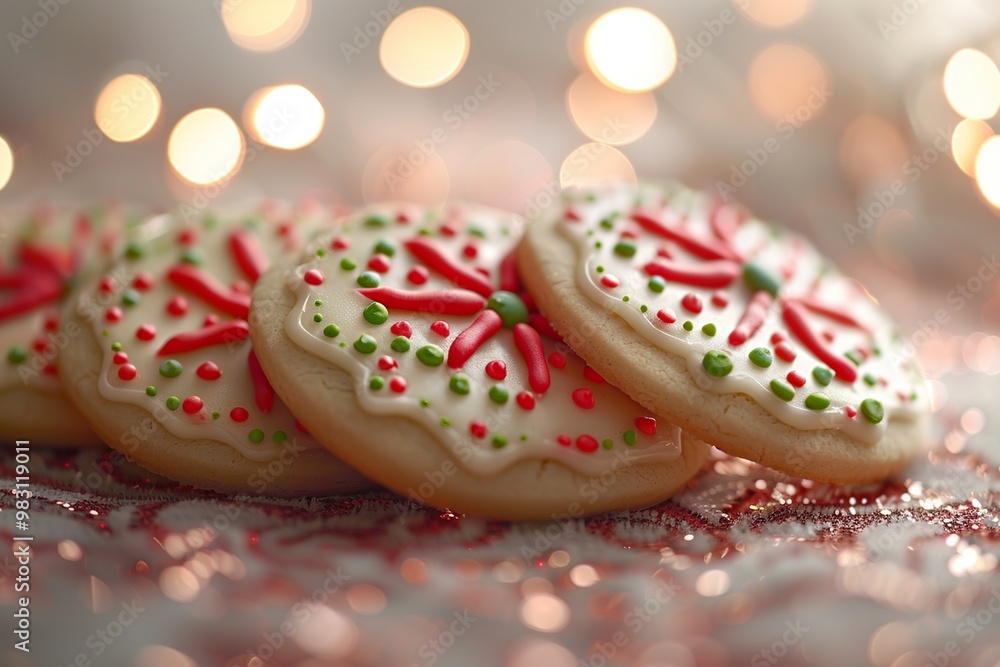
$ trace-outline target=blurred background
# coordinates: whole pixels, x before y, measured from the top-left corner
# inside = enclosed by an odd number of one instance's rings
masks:
[[[319,3],[308,0],[219,0],[201,2],[8,0],[0,8],[0,209],[46,202],[89,205],[114,197],[144,208],[245,206],[267,196],[353,205],[385,199],[409,199],[434,205],[453,197],[474,200],[530,215],[567,184],[603,178],[676,178],[748,204],[757,214],[802,229],[897,316],[924,356],[932,375],[963,368],[1000,373],[1000,293],[991,261],[1000,236],[1000,142],[994,117],[1000,107],[1000,14],[989,0],[838,0],[729,0],[637,2],[634,6],[603,0],[555,0],[417,5],[407,0]]]

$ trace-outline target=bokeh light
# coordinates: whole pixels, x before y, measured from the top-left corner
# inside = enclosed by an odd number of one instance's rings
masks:
[[[755,106],[764,116],[773,120],[784,119],[799,126],[813,118],[822,109],[831,93],[827,88],[828,79],[825,68],[817,56],[802,47],[785,43],[776,43],[767,47],[756,56],[750,65],[748,81],[751,98]]]
[[[636,176],[634,169],[627,157],[616,149],[605,144],[592,142],[581,146],[570,153],[561,165],[560,174],[560,183],[563,188],[574,186],[584,186],[617,181],[635,184]]]
[[[560,598],[547,594],[535,594],[527,597],[521,605],[520,614],[523,623],[528,627],[543,632],[558,632],[566,628],[569,623],[571,614],[569,606]]]
[[[173,648],[161,645],[149,645],[139,649],[135,656],[134,667],[198,667],[197,663],[187,655]]]
[[[12,176],[14,165],[13,151],[7,141],[0,135],[0,191],[6,186]]]
[[[237,45],[252,51],[269,52],[281,49],[293,43],[303,32],[308,22],[311,10],[311,0],[222,0],[220,9],[223,22],[230,37]]]
[[[984,142],[978,154],[975,165],[976,180],[979,188],[984,197],[995,207],[1000,207],[1000,137],[994,136]]]
[[[983,121],[975,119],[963,119],[955,128],[952,135],[952,153],[956,163],[963,172],[970,176],[975,177],[976,172],[975,168],[977,156],[984,142],[994,135],[992,128]]]
[[[575,125],[590,139],[613,145],[624,145],[635,141],[644,135],[654,123],[658,111],[655,97],[652,92],[629,93],[611,89],[592,76],[584,74],[576,79],[567,91],[567,106],[569,114]]]
[[[380,59],[383,67],[388,74],[401,83],[415,87],[434,87],[447,82],[457,74],[464,64],[469,52],[469,34],[462,22],[449,12],[435,7],[417,7],[402,13],[391,22],[384,32],[380,45]]]
[[[406,142],[401,144],[386,146],[375,153],[365,167],[362,178],[362,191],[365,202],[370,204],[382,201],[405,201],[432,207],[440,206],[447,200],[450,187],[448,168],[439,154],[422,151],[414,142]]]
[[[585,40],[585,51],[587,62],[592,72],[607,85],[625,91],[637,92],[651,90],[663,84],[674,72],[677,61],[676,45],[669,30],[661,20],[646,10],[630,7],[615,9],[599,17],[588,29]]]
[[[167,150],[170,164],[181,177],[194,184],[205,185],[219,182],[237,171],[242,163],[245,146],[243,136],[234,120],[222,110],[215,108],[203,108],[191,112],[178,121],[169,138]]]
[[[789,26],[801,20],[811,8],[811,0],[735,0],[734,5],[752,22],[760,26],[770,28],[781,28]]]
[[[840,144],[840,158],[842,167],[846,175],[856,186],[864,187],[874,183],[884,182],[895,177],[901,172],[909,154],[907,143],[895,125],[883,116],[871,113],[865,113],[852,120],[844,130]]]
[[[146,77],[135,74],[123,74],[111,80],[102,90],[96,102],[94,112],[95,121],[103,133],[115,142],[127,142],[134,141],[146,135],[158,119],[161,108],[161,98],[155,85]]]
[[[342,658],[350,654],[358,643],[358,629],[350,619],[328,607],[309,603],[301,614],[290,615],[287,620],[296,630],[293,639],[302,649],[315,656],[329,659]]]
[[[253,138],[267,145],[287,150],[294,150],[308,145],[316,139],[323,128],[325,120],[325,112],[323,106],[312,92],[300,85],[280,85],[259,90],[250,97],[244,111],[244,126]]]
[[[1000,108],[1000,71],[992,60],[981,51],[967,48],[959,50],[949,60],[945,68],[943,84],[946,98],[955,111],[966,118],[985,119],[993,117]]]
[[[540,152],[526,143],[514,140],[507,140],[488,145],[475,156],[463,171],[467,197],[473,201],[523,214],[528,210],[534,210],[532,204],[547,192],[553,197],[558,191],[558,183],[554,182],[551,166]]]

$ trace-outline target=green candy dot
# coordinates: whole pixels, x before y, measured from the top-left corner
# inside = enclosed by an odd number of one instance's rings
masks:
[[[213,412],[211,416],[213,420],[217,420],[220,418],[221,414],[222,413],[215,411],[217,412]]]
[[[504,447],[507,443],[507,439],[502,436],[498,435],[493,437],[492,442],[492,447],[499,449]]]
[[[380,390],[385,386],[385,381],[383,377],[379,376],[373,376],[369,382],[369,386],[371,390],[376,391]]]
[[[733,371],[733,363],[729,356],[723,351],[714,350],[706,353],[703,359],[703,366],[710,375],[717,377],[724,377]]]
[[[784,401],[791,401],[795,393],[794,388],[788,383],[778,379],[773,379],[770,383],[770,387],[773,393],[779,398]]]
[[[170,410],[176,410],[180,407],[181,403],[180,399],[175,396],[169,396],[166,400],[166,407]]]
[[[182,254],[180,258],[182,262],[195,266],[201,265],[202,261],[197,252],[192,249],[186,249]]]
[[[313,317],[313,321],[317,323],[322,322],[323,318],[322,314],[316,313]]]
[[[595,269],[597,273],[603,273],[605,269],[603,266],[599,265],[595,268]]]
[[[666,286],[666,281],[660,276],[652,276],[648,282],[648,288],[654,292],[658,293],[662,293]]]
[[[253,429],[248,436],[249,440],[254,443],[260,443],[264,440],[265,434],[261,429]]]
[[[416,351],[416,355],[419,361],[428,366],[435,367],[441,365],[444,360],[444,353],[442,349],[435,345],[429,344],[421,347]]]
[[[356,267],[356,263],[350,259],[346,257],[341,259],[340,264],[341,269],[346,270],[352,270]]]
[[[708,336],[711,337],[715,335],[717,331],[716,326],[712,323],[706,323],[702,328],[702,332]]]
[[[388,318],[389,314],[387,308],[382,304],[378,302],[372,302],[364,309],[363,314],[365,320],[372,324],[377,325],[383,324]]]
[[[372,354],[377,348],[377,343],[374,338],[367,334],[363,334],[354,342],[353,346],[357,351],[363,354]]]
[[[315,302],[314,300],[314,306],[317,307],[317,308],[322,306],[323,304],[324,303],[320,300],[316,300]]]
[[[357,277],[357,282],[361,287],[372,288],[379,286],[380,282],[379,275],[373,271],[364,271]]]
[[[594,246],[597,250],[598,249],[602,248],[603,245],[601,241],[595,241]]]
[[[815,379],[820,385],[825,386],[829,385],[833,378],[833,373],[830,369],[823,366],[817,366],[812,370],[812,374]]]
[[[389,241],[384,239],[377,242],[374,247],[374,252],[383,254],[389,257],[393,257],[395,252],[395,245]]]
[[[111,350],[117,352],[122,350],[123,348],[122,344],[119,342],[113,342],[111,346]]]
[[[878,424],[884,419],[884,407],[878,400],[869,398],[863,400],[860,405],[861,411],[865,418],[872,424]]]
[[[607,230],[611,230],[613,227],[613,221],[609,218],[603,218],[599,223],[600,227]]]
[[[428,407],[430,406],[430,402],[429,400],[425,398],[421,398],[419,401],[420,406],[424,408]]]
[[[154,386],[150,385],[145,388],[145,392],[147,396],[151,397],[155,397],[157,394],[157,390]]]
[[[635,444],[637,440],[637,433],[633,430],[626,430],[623,435],[623,439],[626,444],[627,445],[631,446]]]
[[[773,362],[772,354],[769,349],[762,347],[758,347],[751,351],[748,356],[752,363],[761,368],[767,368],[771,366]]]
[[[621,300],[624,302],[628,302],[630,299],[631,298],[627,295],[623,295]]]
[[[451,425],[451,421],[450,419],[446,417],[442,417],[440,420],[440,425],[444,427],[447,427]]]
[[[486,307],[499,313],[504,327],[513,328],[516,324],[528,321],[528,310],[523,300],[516,294],[512,292],[500,290],[493,293],[490,298]]]
[[[14,346],[9,349],[7,357],[9,363],[14,365],[22,363],[27,360],[27,353],[26,349],[20,346]]]
[[[280,444],[284,442],[287,438],[287,434],[283,431],[280,430],[273,433],[272,438],[273,442]]]
[[[459,373],[452,376],[449,381],[449,388],[455,393],[461,395],[466,395],[470,393],[470,383],[467,375]]]
[[[862,360],[861,356],[857,352],[853,351],[847,351],[844,356],[854,363],[856,366],[861,364]]]
[[[634,256],[636,252],[636,247],[634,243],[626,241],[621,241],[616,243],[613,249],[614,253],[620,256],[629,258]]]
[[[503,385],[497,384],[490,388],[489,392],[489,396],[495,403],[502,404],[506,403],[509,397],[509,392]]]
[[[805,400],[805,405],[808,409],[820,411],[828,408],[831,402],[829,397],[823,393],[812,393],[807,396]]]
[[[135,243],[130,243],[132,244],[128,244],[125,250],[125,256],[129,259],[137,259],[141,258],[144,254],[144,250],[140,245]]]
[[[159,368],[159,374],[166,378],[175,378],[181,375],[183,371],[183,366],[179,361],[172,359],[163,362]]]
[[[406,337],[402,336],[398,336],[390,343],[390,347],[395,351],[402,353],[407,352],[410,348],[410,342]]]
[[[125,306],[136,306],[141,300],[141,296],[137,290],[130,288],[128,288],[122,291],[122,304]]]
[[[333,324],[329,324],[323,329],[323,333],[326,337],[333,338],[339,335],[340,329],[337,325]]]
[[[692,321],[688,320],[683,323],[682,326],[684,330],[689,331],[689,332],[693,330],[694,326]]]
[[[755,262],[749,262],[744,266],[743,276],[743,280],[751,292],[762,290],[769,292],[773,296],[777,295],[780,286],[778,280],[767,270]]]
[[[646,313],[648,310],[648,306],[644,304],[643,303],[640,307],[640,312],[642,313]]]
[[[877,382],[876,378],[872,373],[867,373],[862,377],[865,383],[870,386],[875,386]]]
[[[365,226],[374,227],[383,227],[388,226],[389,222],[387,218],[382,216],[370,216],[365,219],[364,224]]]
[[[609,450],[613,448],[614,444],[613,440],[609,438],[602,440],[602,445],[604,448]]]

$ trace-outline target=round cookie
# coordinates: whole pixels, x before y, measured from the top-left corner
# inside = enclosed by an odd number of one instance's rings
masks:
[[[607,383],[558,340],[520,287],[512,255],[523,222],[514,215],[479,207],[453,206],[442,213],[389,204],[354,214],[337,233],[322,238],[299,259],[275,265],[255,286],[250,325],[260,360],[278,392],[324,445],[364,474],[415,501],[456,512],[510,519],[548,519],[656,503],[683,487],[705,461],[707,447],[654,416]]]
[[[71,398],[96,431],[112,446],[145,468],[185,484],[222,491],[287,496],[358,492],[373,487],[369,481],[337,460],[310,437],[274,393],[256,360],[247,325],[252,284],[273,260],[301,248],[309,231],[321,228],[323,219],[291,219],[270,214],[220,220],[210,217],[189,224],[165,214],[149,220],[143,227],[144,236],[127,245],[123,258],[68,304],[63,316],[81,329],[64,350],[59,371]]]
[[[803,238],[754,219],[735,206],[715,202],[709,195],[674,185],[613,186],[569,191],[531,223],[516,260],[541,309],[574,349],[605,376],[639,402],[726,451],[792,475],[833,482],[876,481],[902,469],[922,444],[930,410],[926,383],[889,319],[857,284],[844,277]]]
[[[125,224],[125,208],[115,203],[86,212],[73,213],[48,206],[37,207],[29,213],[13,212],[0,213],[0,318],[0,432],[5,441],[28,440],[34,444],[59,447],[100,446],[101,441],[75,409],[65,394],[57,374],[59,351],[76,332],[59,320],[59,308],[72,285],[101,269],[121,246]]]

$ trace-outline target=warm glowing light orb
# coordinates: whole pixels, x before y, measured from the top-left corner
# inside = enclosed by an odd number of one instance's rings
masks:
[[[775,43],[762,50],[751,62],[748,77],[749,92],[754,105],[764,116],[774,120],[784,119],[795,127],[799,127],[817,115],[834,92],[827,87],[828,77],[824,65],[816,55],[802,47],[785,43]]]
[[[207,185],[223,180],[238,170],[242,163],[245,146],[243,136],[234,120],[222,110],[215,108],[203,108],[191,112],[178,121],[169,137],[167,151],[170,164],[181,177],[195,185]]]
[[[134,141],[146,135],[158,119],[161,108],[161,98],[155,85],[146,77],[135,74],[123,74],[111,80],[102,90],[98,97],[94,111],[95,122],[104,134],[117,143]]]
[[[595,75],[608,85],[621,90],[635,92],[651,90],[663,84],[674,72],[677,62],[676,46],[670,31],[660,19],[648,11],[632,7],[625,7],[608,12],[597,19],[588,29],[585,39],[585,53],[588,65]]]
[[[811,7],[811,0],[735,0],[734,4],[748,19],[758,25],[769,28],[782,28],[792,25],[804,17]]]
[[[984,142],[979,151],[975,164],[975,170],[978,187],[985,198],[994,206],[1000,208],[1000,136],[994,136]]]
[[[470,43],[468,31],[459,19],[445,10],[435,7],[416,7],[400,14],[386,28],[380,43],[380,58],[382,66],[388,74],[401,83],[418,88],[438,86],[450,80],[460,71],[468,56]]]
[[[976,160],[982,146],[987,140],[994,136],[992,128],[983,121],[974,119],[963,119],[954,129],[951,142],[953,156],[956,163],[963,172],[970,176],[975,177],[976,173]]]
[[[0,135],[0,191],[6,186],[12,175],[14,165],[13,152],[6,140]]]
[[[270,146],[288,150],[298,149],[310,144],[316,139],[324,126],[325,112],[322,105],[312,92],[300,85],[283,85],[258,90],[247,103],[249,122],[247,128],[254,138]]]
[[[593,142],[582,145],[570,153],[561,165],[560,174],[560,183],[563,188],[574,186],[584,186],[610,182],[636,183],[636,172],[627,157],[615,148],[602,143]]]
[[[1000,71],[992,60],[984,53],[974,49],[966,48],[958,51],[950,58],[945,68],[943,83],[946,98],[954,110],[966,118],[979,119],[992,118],[1000,108]]]
[[[578,77],[567,91],[567,107],[574,124],[590,139],[612,145],[624,145],[635,141],[644,135],[652,126],[656,118],[658,109],[654,94],[650,92],[628,93],[609,88],[590,75],[585,74]]]
[[[222,20],[231,39],[238,45],[251,51],[266,52],[278,50],[287,46],[294,42],[304,30],[309,20],[311,9],[311,0],[222,0],[220,8]]]

